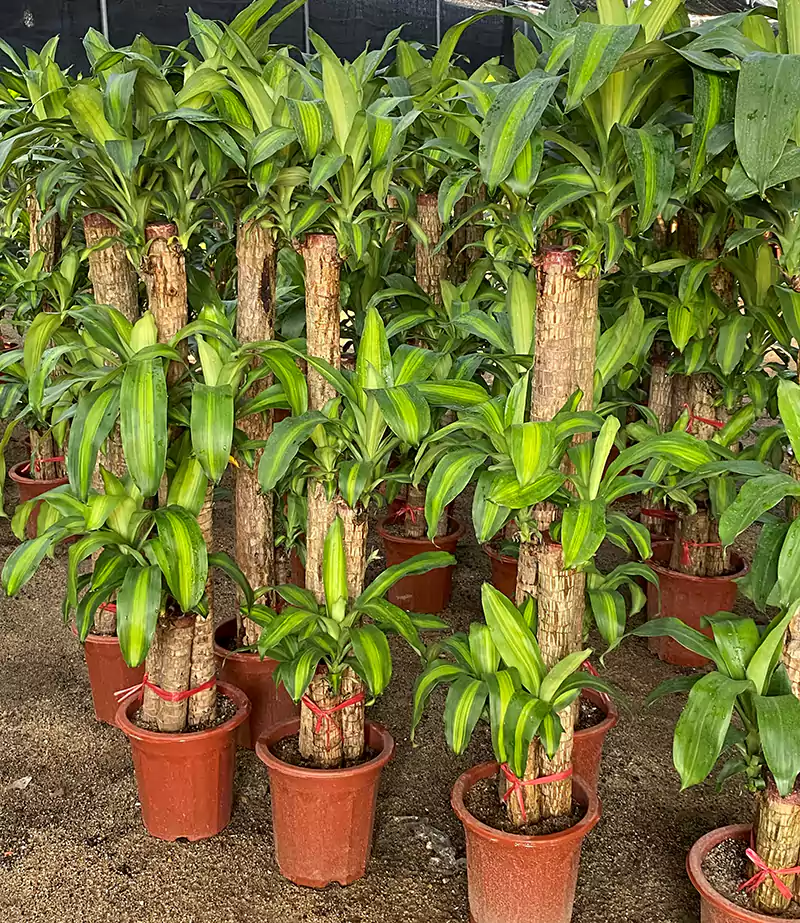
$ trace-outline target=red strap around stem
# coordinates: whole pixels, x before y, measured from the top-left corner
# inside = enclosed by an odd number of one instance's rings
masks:
[[[723,428],[725,424],[722,422],[717,420],[694,415],[691,409],[687,403],[683,403],[683,409],[689,410],[689,417],[687,423],[687,430],[691,428],[692,424],[696,422],[708,425],[714,428],[719,429]]]
[[[746,855],[756,868],[755,874],[747,881],[738,887],[738,891],[745,890],[749,892],[754,891],[770,877],[778,890],[787,900],[791,901],[793,897],[792,892],[779,876],[791,876],[800,874],[800,866],[780,869],[771,869],[764,861],[751,847],[746,850]]]
[[[114,693],[115,700],[121,702],[139,694],[146,688],[154,692],[160,699],[170,702],[180,702],[209,689],[214,688],[218,679],[214,677],[194,688],[177,692],[172,692],[165,690],[151,682],[147,674],[145,674],[141,683],[137,684],[126,689],[120,690]]]
[[[318,734],[321,730],[324,721],[326,726],[326,749],[330,750],[332,727],[341,737],[341,730],[332,717],[336,713],[351,705],[359,704],[365,701],[365,694],[362,690],[335,706],[324,708],[315,703],[308,695],[303,695],[301,701],[315,716],[314,733]]]
[[[583,662],[582,667],[586,672],[595,677],[599,677],[599,672],[588,659]]]
[[[507,764],[503,763],[500,768],[510,786],[501,798],[504,803],[515,793],[517,797],[523,821],[527,823],[527,813],[524,801],[523,788],[526,787],[558,782],[570,778],[573,774],[572,767],[559,773],[528,780],[521,779],[512,772]]]
[[[682,554],[681,555],[681,562],[682,566],[689,566],[691,563],[691,557],[690,548],[699,548],[722,547],[721,542],[696,542],[686,539],[681,539]]]
[[[640,513],[642,516],[646,516],[650,518],[671,522],[677,521],[678,515],[675,511],[663,509],[640,508]]]
[[[44,464],[50,463],[65,462],[65,456],[61,455],[63,456],[58,456],[41,459],[34,459],[34,469],[39,471]]]
[[[424,513],[424,507],[414,506],[407,503],[398,509],[394,515],[394,519],[397,520],[404,516],[408,516],[414,524],[417,522],[417,513]]]

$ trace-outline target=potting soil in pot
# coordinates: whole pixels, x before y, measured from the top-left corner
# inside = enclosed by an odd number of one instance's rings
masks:
[[[270,752],[281,761],[290,765],[325,772],[326,769],[318,767],[310,760],[302,756],[299,747],[299,740],[297,736],[283,738],[270,746]],[[343,766],[329,767],[334,770],[342,768],[349,768],[361,765],[373,759],[378,755],[378,751],[366,747],[360,759],[344,761]]]
[[[606,715],[600,707],[582,697],[580,701],[578,719],[575,728],[576,731],[588,730],[602,723],[605,719]]]
[[[753,912],[763,913],[753,905],[750,894],[741,887],[751,878],[750,864],[746,856],[748,844],[746,840],[736,839],[726,839],[709,852],[702,864],[702,870],[710,885],[722,896],[733,903]],[[782,919],[800,919],[800,905],[795,899],[789,907],[778,915]]]
[[[223,724],[233,718],[237,711],[236,704],[224,695],[217,693],[217,713],[214,720],[197,726],[188,726],[179,732],[163,732],[168,734],[177,733],[184,734],[210,730]],[[141,718],[141,708],[132,717],[133,723],[138,727],[149,731],[158,732],[158,728]]]
[[[578,823],[585,814],[585,807],[574,803],[572,815],[547,818],[537,822],[518,827],[510,822],[505,807],[500,799],[497,776],[493,776],[476,782],[466,794],[464,801],[465,806],[475,818],[488,826],[506,833],[530,836],[540,836],[563,832]]]

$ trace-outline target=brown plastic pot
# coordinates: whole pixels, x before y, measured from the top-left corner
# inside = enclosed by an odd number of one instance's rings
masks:
[[[257,740],[267,728],[297,716],[299,710],[284,688],[275,686],[273,674],[278,662],[267,657],[261,660],[257,653],[231,651],[228,642],[236,636],[236,618],[230,618],[219,625],[215,631],[215,653],[217,658],[219,679],[232,684],[243,691],[251,703],[250,717],[239,728],[238,745],[252,750]]]
[[[714,577],[701,577],[683,574],[672,570],[667,566],[671,556],[672,541],[653,544],[653,559],[647,562],[654,569],[659,581],[659,586],[647,585],[647,614],[649,619],[661,617],[675,617],[711,638],[712,634],[711,628],[700,626],[703,616],[712,615],[719,611],[733,611],[739,587],[735,581],[747,573],[748,568],[742,558],[735,554],[730,555],[734,573],[728,576]],[[701,667],[710,663],[707,659],[686,649],[671,638],[648,638],[648,647],[661,660],[672,665],[686,667]]]
[[[596,796],[604,743],[608,733],[619,721],[619,712],[609,696],[586,688],[581,695],[605,712],[605,719],[593,727],[576,731],[574,735],[573,752],[573,770],[575,775],[583,780],[588,789]]]
[[[515,600],[518,565],[518,558],[502,554],[490,544],[486,543],[482,547],[490,559],[491,573],[491,582],[493,586],[513,601]]]
[[[394,754],[394,741],[385,728],[373,722],[366,722],[366,740],[369,747],[379,754],[372,760],[351,768],[324,770],[294,766],[279,760],[269,748],[280,740],[299,734],[299,718],[270,728],[256,743],[256,754],[267,766],[269,773],[276,861],[282,875],[296,884],[316,888],[323,888],[332,882],[347,885],[363,877],[371,852],[377,794],[382,769]]]
[[[387,598],[394,604],[407,611],[425,613],[438,613],[448,607],[451,596],[454,565],[433,570],[423,574],[406,577],[399,581],[388,591]],[[425,538],[412,538],[393,534],[385,528],[390,521],[388,516],[379,521],[377,529],[383,543],[387,566],[403,563],[418,554],[433,551],[445,551],[453,554],[466,529],[454,516],[449,518],[449,530],[447,535],[438,537],[434,543]]]
[[[601,808],[597,797],[578,776],[573,778],[573,798],[587,809],[582,819],[568,830],[550,835],[533,836],[505,833],[479,822],[466,808],[464,799],[468,791],[480,780],[494,776],[498,771],[498,763],[484,763],[467,771],[457,780],[451,795],[451,805],[465,828],[470,916],[472,923],[567,923],[571,922],[582,842],[600,819]]]
[[[171,841],[183,838],[193,841],[213,836],[225,828],[231,819],[237,731],[250,715],[250,704],[245,694],[234,686],[220,682],[217,690],[236,704],[236,714],[231,718],[213,729],[183,733],[162,733],[141,729],[131,722],[131,718],[140,707],[141,695],[123,702],[117,711],[116,722],[130,740],[143,823],[148,832],[156,838]]]
[[[115,697],[116,692],[127,689],[141,682],[144,674],[144,664],[134,668],[130,667],[123,658],[117,635],[102,635],[90,633],[83,644],[95,715],[99,721],[116,727],[116,715],[119,708],[119,702]],[[115,604],[107,604],[107,608],[116,610]],[[77,636],[77,629],[73,626],[72,630]]]
[[[13,466],[8,473],[10,478],[17,486],[20,504],[36,498],[54,488],[68,483],[68,478],[36,479],[30,477],[30,462],[22,462]],[[41,504],[36,503],[26,525],[26,533],[29,538],[36,538],[38,518]]]
[[[699,839],[692,847],[688,854],[686,865],[689,878],[700,896],[701,902],[700,923],[790,923],[789,918],[767,915],[738,906],[724,897],[712,887],[702,870],[702,864],[708,854],[718,845],[726,840],[733,839],[750,842],[752,828],[748,825],[731,825],[714,830]]]

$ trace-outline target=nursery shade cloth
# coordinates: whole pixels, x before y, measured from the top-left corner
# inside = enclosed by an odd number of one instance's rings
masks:
[[[429,45],[437,42],[437,19],[440,34],[459,21],[479,11],[505,5],[501,0],[324,0],[308,0],[308,25],[325,38],[339,54],[352,59],[362,51],[367,41],[374,47],[380,44],[388,31],[405,24],[404,37]],[[88,65],[80,42],[90,26],[102,30],[101,0],[1,0],[0,5],[0,36],[20,51],[25,45],[38,50],[52,35],[60,35],[59,60],[63,66],[70,64],[85,72]],[[248,4],[246,0],[105,0],[108,14],[109,38],[117,46],[128,44],[138,32],[143,32],[155,43],[176,44],[187,36],[186,13],[189,6],[204,18],[229,21]],[[478,27],[467,31],[459,45],[459,51],[474,67],[490,58],[510,54],[512,21],[490,17]],[[275,41],[305,48],[305,11],[300,9],[276,31]],[[697,15],[716,15],[748,8],[745,0],[688,0],[686,8]],[[529,9],[542,11],[547,4],[524,3]],[[590,6],[586,0],[576,0],[578,8]],[[277,0],[276,9],[284,4]]]

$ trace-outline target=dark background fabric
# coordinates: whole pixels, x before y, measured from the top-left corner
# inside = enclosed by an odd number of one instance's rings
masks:
[[[373,47],[380,44],[387,32],[404,24],[404,38],[431,45],[436,43],[437,0],[307,0],[310,27],[324,37],[341,56],[356,57],[369,40]],[[52,35],[60,35],[59,60],[63,66],[70,64],[82,72],[88,68],[81,40],[89,27],[101,28],[100,0],[0,0],[0,36],[19,50],[27,46],[38,50]],[[187,36],[185,12],[189,6],[205,18],[230,21],[249,0],[108,0],[109,39],[116,46],[126,45],[141,31],[156,43],[175,44]],[[501,17],[490,17],[466,32],[459,46],[459,53],[467,57],[474,66],[509,51],[512,21]],[[442,34],[452,25],[480,10],[502,6],[504,0],[438,0]],[[304,10],[298,10],[275,34],[275,41],[305,47]],[[712,15],[744,8],[746,0],[689,0],[688,5],[692,12]]]

